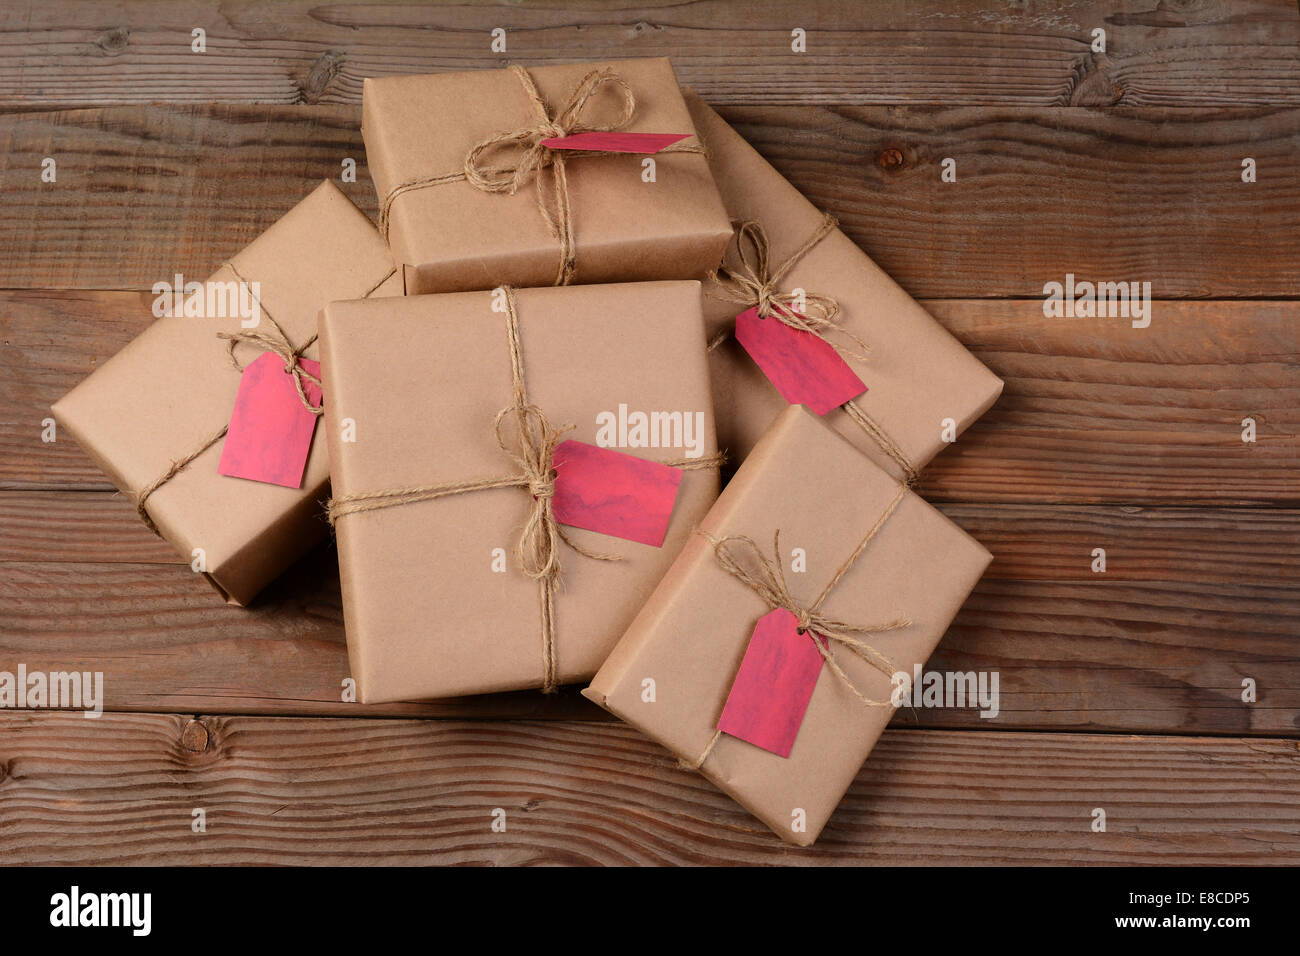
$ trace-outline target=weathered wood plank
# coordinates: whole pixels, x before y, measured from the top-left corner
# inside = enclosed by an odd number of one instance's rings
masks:
[[[985,574],[986,579],[1069,582],[1177,582],[1219,585],[1300,583],[1295,569],[1300,563],[1300,510],[1275,508],[1237,508],[1063,505],[942,502],[938,508],[994,552],[996,559]],[[186,559],[143,527],[126,498],[113,492],[0,491],[0,563],[188,564]],[[1094,547],[1107,549],[1107,566],[1104,579],[1091,570]]]
[[[934,501],[1015,501],[1244,504],[1300,504],[1300,365],[1300,332],[1293,304],[1265,302],[1154,302],[1151,328],[1134,330],[1125,319],[1046,319],[1035,301],[927,301],[934,314],[1008,383],[995,408],[929,466],[921,491]],[[0,292],[0,489],[109,489],[101,473],[71,439],[43,443],[41,423],[53,402],[152,321],[146,293]],[[1257,442],[1243,444],[1241,421],[1248,416],[1256,420]]]
[[[1000,509],[986,505],[974,522],[998,555],[991,572],[971,596],[928,666],[934,671],[998,673],[999,714],[988,720],[969,708],[905,710],[897,719],[908,726],[1265,734],[1300,734],[1300,661],[1295,656],[1294,635],[1300,632],[1300,589],[1295,578],[1299,516],[1185,510],[1179,514],[1092,509],[1054,523],[1054,507]],[[296,566],[247,611],[222,607],[184,564],[5,561],[0,566],[0,669],[102,671],[108,710],[287,714],[468,716],[602,716],[571,693],[550,701],[534,694],[366,707],[341,701],[348,670],[335,556],[323,548]],[[1091,546],[1108,548],[1108,573],[1091,573]],[[1242,703],[1242,681],[1249,677],[1258,686],[1258,702]],[[1007,578],[1033,565],[1034,580]],[[25,547],[10,536],[5,553]]]
[[[0,669],[14,672],[20,662],[31,671],[71,670],[103,672],[106,710],[160,710],[190,712],[218,707],[236,713],[265,713],[502,718],[603,718],[603,713],[572,690],[550,696],[539,693],[502,694],[452,700],[366,707],[344,700],[349,669],[344,638],[336,556],[331,548],[320,548],[271,585],[251,611],[222,605],[186,565],[112,564],[32,564],[0,562]]]
[[[908,290],[919,297],[1042,297],[1044,284],[1071,273],[1093,281],[1150,281],[1155,298],[1300,297],[1296,222],[1300,217],[1300,107],[1186,111],[1166,109],[787,107],[725,109],[741,131],[816,203],[838,214],[847,232]],[[0,228],[0,286],[18,288],[143,289],[178,272],[200,277],[249,242],[323,178],[338,177],[344,157],[359,161],[359,182],[343,186],[365,210],[376,208],[354,107],[208,106],[112,108],[0,116],[0,185],[6,197]],[[1249,155],[1258,164],[1258,183],[1241,183],[1241,160]],[[40,181],[43,158],[57,159],[58,183]],[[940,183],[940,162],[956,159],[957,182]]]
[[[1243,504],[1300,504],[1300,334],[1296,304],[1271,302],[1154,302],[1150,328],[1134,329],[1127,319],[1045,318],[1039,301],[928,301],[927,307],[1007,383],[1002,397],[989,413],[927,467],[920,490],[931,500]],[[1243,422],[1255,421],[1255,442],[1243,442]]]
[[[698,775],[679,768],[665,751],[622,725],[394,721],[111,715],[92,723],[77,716],[29,713],[0,715],[0,853],[11,863],[74,864],[794,864],[1283,864],[1300,862],[1300,754],[1295,741],[941,732],[887,732],[814,848],[789,848]],[[1106,833],[1092,833],[1093,809],[1106,810]],[[506,833],[491,832],[494,809],[506,811]],[[194,810],[205,811],[206,833],[193,833]]]
[[[1300,103],[1299,27],[1293,2],[1196,2],[1148,6],[1075,0],[1047,5],[941,0],[876,2],[866,7],[851,0],[643,2],[616,8],[593,0],[503,8],[497,4],[253,2],[234,5],[207,0],[162,3],[138,0],[91,7],[65,2],[9,3],[0,15],[0,103],[24,106],[92,105],[124,101],[223,101],[277,103],[357,103],[364,76],[653,55],[671,55],[682,78],[721,103],[772,102],[1194,105]],[[489,32],[499,26],[509,31],[507,53],[492,53]],[[791,53],[791,30],[807,30],[807,53]],[[191,30],[206,29],[206,53],[191,52]],[[1092,30],[1106,30],[1106,53],[1092,52]]]

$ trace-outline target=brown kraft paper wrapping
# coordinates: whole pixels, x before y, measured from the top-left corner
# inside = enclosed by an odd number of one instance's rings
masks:
[[[544,673],[538,584],[523,573],[514,551],[534,501],[526,488],[502,486],[336,517],[336,530],[351,673],[365,702],[441,697],[541,687]],[[439,485],[513,473],[519,469],[497,442],[493,419],[512,402],[512,375],[505,316],[493,310],[495,292],[413,296],[399,300],[331,303],[321,319],[326,412],[335,500],[392,488]],[[566,438],[597,444],[597,414],[627,405],[630,411],[681,411],[700,423],[696,456],[683,447],[624,447],[617,450],[658,462],[716,454],[697,281],[523,289],[516,292],[519,335],[528,400],[555,426],[575,425]],[[705,470],[684,470],[664,546],[659,548],[571,527],[562,529],[579,547],[624,559],[600,562],[559,544],[562,575],[554,599],[554,641],[559,683],[589,680],[719,492],[717,466]],[[343,440],[343,420],[355,423],[355,441]],[[493,570],[494,557],[504,559],[504,571]]]
[[[944,448],[943,421],[952,418],[958,434],[982,415],[998,398],[1004,384],[838,229],[833,229],[794,264],[780,282],[782,292],[798,288],[835,299],[840,308],[837,323],[868,346],[865,360],[844,356],[868,388],[854,403],[882,429],[915,473]],[[773,268],[783,263],[815,233],[824,216],[691,90],[683,92],[728,212],[734,220],[754,220],[761,224],[769,240]],[[719,439],[733,464],[743,461],[774,417],[786,407],[785,400],[731,335],[713,349],[711,365]],[[841,407],[826,414],[825,421],[890,473],[902,478],[909,474]],[[717,298],[717,286],[706,281],[704,304],[706,326],[711,343],[727,330],[743,306]],[[854,342],[832,331],[827,341],[856,351]]]
[[[240,316],[186,317],[183,313],[160,318],[52,407],[56,418],[130,500],[167,472],[174,462],[196,451],[229,421],[241,377],[217,333],[241,332]],[[326,446],[317,424],[301,487],[296,489],[219,475],[224,439],[218,440],[148,496],[145,508],[161,535],[189,560],[200,547],[207,567],[205,576],[231,604],[244,604],[328,532],[319,504],[329,482]],[[319,309],[331,299],[402,294],[401,282],[381,237],[363,213],[333,184],[325,182],[207,280],[204,289],[243,278],[259,285],[263,313],[256,331],[271,332],[267,314],[279,324],[295,349],[315,335]],[[236,355],[246,365],[265,350],[253,344],[240,344]],[[314,344],[301,354],[316,358]]]
[[[597,155],[565,152],[574,237],[577,283],[701,278],[720,261],[731,230],[705,157],[697,153],[661,153],[655,156],[655,182],[643,182],[642,155]],[[522,287],[555,285],[561,247],[539,210],[536,174],[513,193],[483,191],[463,179],[405,191],[391,201],[387,236],[397,261],[405,264],[407,294],[491,289],[506,283]],[[395,188],[418,180],[460,173],[473,147],[495,135],[538,126],[540,120],[517,75],[506,69],[433,75],[368,78],[364,81],[362,127],[368,162],[381,204]],[[635,112],[623,132],[695,134],[670,62],[664,57],[539,67],[527,69],[553,118],[590,72],[607,67],[624,80],[635,99]],[[623,101],[605,87],[589,101],[581,117],[591,125],[616,120]],[[522,151],[497,151],[487,159],[502,166]],[[551,200],[553,169],[540,172],[547,201]],[[681,145],[697,148],[694,137]]]
[[[813,844],[894,712],[894,707],[865,704],[824,665],[788,759],[724,734],[709,751],[720,714],[757,620],[770,609],[753,590],[722,568],[708,539],[694,534],[584,694],[657,741],[690,766],[708,753],[699,771],[791,844]],[[791,406],[779,415],[702,522],[701,529],[717,537],[746,534],[770,558],[774,532],[779,530],[786,578],[795,600],[810,605],[903,488],[802,406]],[[982,546],[914,493],[905,491],[897,506],[827,597],[822,609],[829,618],[869,624],[907,619],[907,627],[862,637],[900,671],[909,673],[930,655],[992,557]],[[830,650],[857,688],[872,699],[890,700],[891,678],[833,642]],[[794,547],[806,550],[806,572],[793,574],[790,559]],[[655,680],[656,701],[642,701],[642,680]],[[792,832],[794,810],[806,811],[806,832]]]

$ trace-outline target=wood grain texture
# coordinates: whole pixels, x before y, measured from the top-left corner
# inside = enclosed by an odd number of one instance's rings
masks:
[[[106,709],[196,711],[216,707],[238,713],[418,715],[428,717],[526,718],[531,717],[604,719],[604,714],[571,689],[550,697],[539,693],[499,694],[453,700],[366,706],[344,700],[350,674],[344,637],[336,555],[331,548],[319,548],[271,585],[251,611],[220,604],[186,565],[0,562],[0,668],[13,672],[21,662],[31,671],[72,670],[104,672]]]
[[[1134,329],[1128,319],[1044,318],[1041,301],[931,301],[923,303],[1006,383],[1004,393],[994,407],[927,467],[919,490],[930,500],[1237,504],[1300,504],[1300,333],[1296,304],[1273,302],[1154,302],[1150,328]],[[1256,422],[1256,442],[1243,442],[1243,420]]]
[[[1151,328],[1134,330],[1125,319],[1046,319],[1038,301],[935,300],[925,305],[1008,384],[993,410],[929,465],[920,490],[932,501],[1261,504],[1300,505],[1300,364],[1300,333],[1294,304],[1269,302],[1154,302]],[[152,322],[146,293],[0,292],[0,489],[112,489],[102,474],[71,439],[43,443],[41,424],[53,402]],[[1241,421],[1248,416],[1257,420],[1257,442],[1243,444]]]
[[[1043,296],[1043,285],[1073,272],[1083,280],[1150,281],[1154,298],[1300,297],[1300,232],[1300,108],[1176,109],[785,107],[724,108],[724,115],[812,201],[839,216],[846,232],[907,290],[919,298]],[[358,181],[342,188],[369,213],[376,209],[355,107],[181,106],[122,107],[0,116],[0,186],[7,197],[0,230],[0,286],[14,288],[146,289],[178,272],[201,278],[259,234],[324,178],[338,178],[345,157],[358,161]],[[1241,183],[1241,160],[1248,155],[1258,163],[1258,183]],[[946,156],[957,161],[957,182],[941,183],[939,165]],[[57,159],[58,183],[40,182],[43,158]]]
[[[66,864],[791,864],[1293,864],[1300,861],[1300,755],[1295,741],[887,731],[814,848],[788,847],[698,775],[677,767],[667,752],[622,725],[327,720],[107,714],[93,729],[78,715],[0,715],[0,852],[6,861]],[[1106,810],[1107,833],[1091,833],[1092,810]],[[205,810],[207,832],[195,834],[191,826],[195,808]],[[491,832],[492,812],[505,810],[506,833]]]
[[[1300,510],[1276,508],[1235,508],[940,502],[938,508],[993,552],[996,560],[984,574],[989,579],[1083,583],[1100,579],[1090,568],[1094,547],[1108,549],[1107,581],[1213,584],[1298,584],[1296,568],[1300,563]],[[111,492],[0,491],[0,563],[188,564],[187,560],[161,539],[147,532],[124,496]]]
[[[1300,104],[1300,22],[1289,0],[1192,0],[1141,4],[1068,1],[1050,4],[892,0],[865,5],[848,0],[808,0],[795,6],[774,0],[662,0],[614,6],[591,0],[509,6],[479,2],[436,5],[410,2],[247,2],[128,0],[107,5],[33,1],[7,4],[0,18],[0,104],[21,107],[164,101],[217,101],[274,103],[357,103],[365,76],[670,54],[681,77],[718,102],[1162,105]],[[492,54],[489,33],[496,26],[508,30],[508,52]],[[807,53],[791,53],[791,30],[807,30]],[[1099,26],[1107,32],[1106,53],[1093,53],[1090,33]],[[207,52],[191,53],[191,30],[206,30]]]
[[[944,509],[993,551],[996,559],[928,664],[933,671],[998,671],[1001,713],[990,720],[973,708],[904,710],[896,720],[906,726],[1300,735],[1300,662],[1295,659],[1294,636],[1300,629],[1300,511],[1275,509],[1121,508],[967,504]],[[605,717],[571,691],[553,699],[524,694],[424,703],[363,706],[340,699],[348,670],[335,555],[323,547],[295,567],[247,611],[221,606],[178,556],[156,548],[125,502],[106,494],[7,492],[0,502],[0,662],[26,663],[30,670],[103,670],[108,709],[311,715]],[[1090,571],[1095,546],[1107,550],[1106,574]],[[1257,682],[1258,702],[1241,702],[1243,678]]]

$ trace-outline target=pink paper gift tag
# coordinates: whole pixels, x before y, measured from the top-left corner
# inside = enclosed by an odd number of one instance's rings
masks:
[[[301,402],[292,375],[284,371],[284,360],[276,353],[266,352],[244,368],[218,468],[219,474],[294,488],[300,488],[317,418]],[[321,389],[304,377],[304,389],[313,405],[320,406]],[[320,378],[320,365],[315,360],[300,359],[301,368]]]
[[[653,154],[677,142],[689,138],[689,134],[631,133],[617,132],[583,132],[564,137],[554,137],[542,140],[541,144],[552,149]]]
[[[789,404],[803,404],[821,416],[865,392],[867,387],[832,346],[811,333],[789,327],[775,317],[759,318],[756,307],[737,315],[735,337]]]
[[[788,610],[778,607],[760,618],[756,625],[716,728],[784,758],[790,754],[824,662],[809,633],[799,634],[797,618]]]
[[[662,547],[682,477],[681,470],[624,453],[573,440],[566,440],[557,445],[552,461],[557,474],[552,507],[556,520],[561,523],[658,547]]]

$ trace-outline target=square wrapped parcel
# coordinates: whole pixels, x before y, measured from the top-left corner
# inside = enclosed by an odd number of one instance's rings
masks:
[[[287,487],[220,474],[226,432],[241,384],[241,372],[231,358],[245,366],[267,352],[267,341],[310,362],[316,358],[315,336],[319,309],[332,299],[401,295],[401,281],[382,239],[368,218],[334,185],[326,181],[203,283],[163,293],[154,306],[162,316],[53,406],[56,421],[71,434],[119,489],[143,507],[142,516],[188,560],[202,558],[206,578],[230,603],[245,604],[308,549],[328,535],[319,502],[329,483],[324,437],[315,429],[300,486]],[[265,340],[242,338],[233,354],[228,336],[267,335]]]
[[[330,438],[334,517],[351,672],[363,702],[379,702],[549,687],[590,678],[716,497],[719,484],[698,281],[682,281],[457,293],[330,304],[321,318],[326,430]],[[662,542],[658,546],[558,521],[567,479],[578,460],[568,444],[549,454],[557,438],[594,456],[618,453],[634,466],[671,472],[676,494]],[[600,497],[585,485],[578,491],[595,510],[624,508],[636,490],[621,486]]]
[[[802,406],[792,406],[780,414],[729,483],[584,694],[671,750],[792,844],[810,845],[817,837],[894,713],[893,689],[931,654],[992,557],[982,546]],[[718,728],[726,712],[735,710],[739,671],[752,663],[757,623],[789,611],[810,630],[789,636],[805,652],[822,630],[827,659],[814,652],[811,695],[794,715],[797,733],[787,757]],[[765,675],[771,704],[790,683],[778,667]],[[643,701],[642,681],[655,680],[655,702]]]
[[[701,278],[719,262],[730,235],[730,225],[669,60],[661,58],[365,79],[362,128],[369,167],[381,202],[381,226],[406,274],[407,294],[482,290],[505,284],[519,286]],[[677,134],[689,137],[653,155],[570,149],[553,150],[542,144],[570,133],[614,127],[619,135]],[[566,260],[574,268],[568,279],[561,278]]]
[[[824,415],[827,423],[893,475],[911,478],[945,446],[945,420],[950,418],[958,435],[996,402],[1004,384],[948,332],[691,90],[685,97],[731,219],[756,224],[767,247],[765,275],[753,276],[759,283],[774,279],[772,292],[788,294],[802,289],[804,304],[833,303],[838,331],[829,331],[825,339],[839,348],[867,391]],[[733,294],[723,284],[705,283],[705,319],[713,349],[711,366],[719,440],[734,463],[742,461],[787,401],[729,331],[739,313],[757,303]],[[745,275],[734,247],[727,253],[728,266]]]

